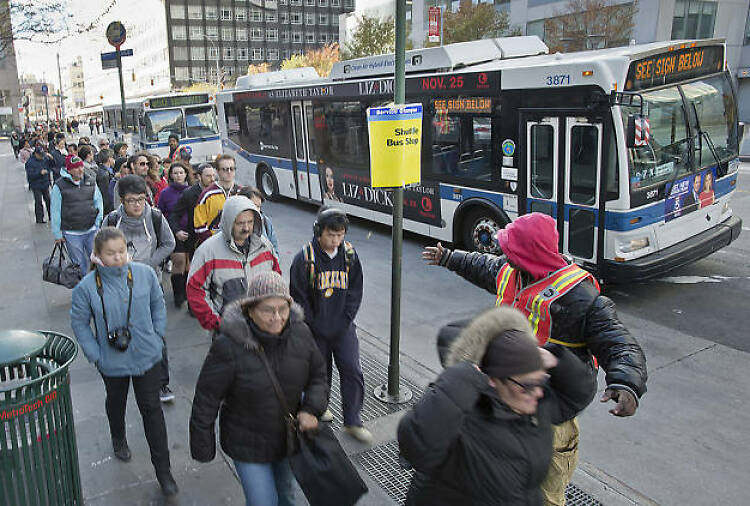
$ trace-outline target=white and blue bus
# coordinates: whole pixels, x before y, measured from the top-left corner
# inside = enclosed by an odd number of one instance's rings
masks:
[[[406,101],[423,103],[421,184],[405,189],[404,229],[475,250],[497,252],[495,233],[520,214],[537,211],[557,218],[561,250],[605,280],[620,281],[646,279],[707,256],[738,238],[742,220],[733,216],[729,202],[737,181],[739,127],[735,93],[725,61],[725,43],[721,40],[673,41],[567,54],[551,54],[537,37],[515,37],[469,42],[406,52]],[[218,95],[217,105],[225,150],[236,152],[240,182],[257,185],[269,197],[280,196],[317,203],[335,203],[353,215],[388,224],[392,208],[390,191],[371,188],[366,109],[393,101],[393,54],[336,63],[329,78],[290,80],[288,75],[265,76],[262,84],[238,81],[238,88]]]
[[[128,132],[122,132],[121,111],[121,104],[111,104],[104,107],[105,129],[114,132],[115,138],[122,136],[137,150],[146,150],[162,157],[169,155],[168,138],[172,133],[178,136],[180,145],[189,149],[192,156],[191,162],[196,163],[213,160],[221,151],[221,144],[216,116],[215,99],[210,93],[182,93],[147,97],[126,102]]]

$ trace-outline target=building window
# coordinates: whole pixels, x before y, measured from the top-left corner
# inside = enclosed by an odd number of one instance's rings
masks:
[[[749,8],[748,12],[745,29],[744,40],[743,45],[750,45],[750,10]]]
[[[302,24],[302,13],[298,12],[292,12],[291,15],[291,24],[300,25]]]
[[[288,0],[279,0],[278,4],[282,6],[284,6],[288,5]]]
[[[318,6],[321,7],[327,7],[328,3],[328,0],[319,0],[318,2]]]
[[[290,58],[291,56],[291,50],[287,49],[283,49],[285,50],[282,50],[282,58],[285,60]]]
[[[301,6],[302,4],[302,0],[290,0],[290,5],[293,6]]]
[[[277,22],[277,16],[275,12],[266,12],[265,16],[265,20],[266,22],[273,23]]]
[[[214,37],[214,38],[218,37],[218,27],[214,25],[212,26],[206,26],[206,36],[209,37]]]
[[[227,41],[232,41],[233,39],[233,31],[231,27],[227,28],[222,28],[222,40]]]
[[[215,60],[218,59],[218,48],[216,47],[209,47],[208,50],[208,55],[209,59]]]
[[[305,6],[312,7],[316,6],[315,5],[315,0],[304,0]]]
[[[191,47],[190,52],[191,60],[196,61],[200,61],[205,60],[205,51],[203,46],[195,46]]]
[[[188,67],[175,67],[175,79],[178,81],[185,81],[189,80],[189,71]]]
[[[246,19],[247,12],[245,8],[236,8],[235,11],[235,19],[238,21],[245,21]]]
[[[302,32],[296,31],[292,33],[292,42],[301,44],[302,42],[303,37]]]
[[[526,24],[526,36],[538,36],[540,39],[545,40],[545,19],[541,19],[539,20],[531,21]]]
[[[345,9],[352,9],[353,7],[353,0],[344,0],[343,5]]]
[[[338,26],[339,24],[339,19],[338,15],[332,15],[331,18],[331,25],[334,26]]]
[[[305,14],[305,23],[307,26],[311,26],[315,25],[315,15],[310,13],[306,13],[308,14]]]
[[[315,33],[313,32],[306,32],[305,37],[306,44],[307,43],[315,43]]]
[[[188,5],[187,9],[188,11],[188,18],[192,20],[201,20],[203,17],[203,11],[201,5]]]
[[[319,42],[326,43],[328,42],[328,34],[326,33],[320,33],[319,36]]]
[[[252,59],[255,61],[264,59],[263,58],[263,48],[253,48],[252,53]]]
[[[213,6],[206,6],[205,11],[205,19],[210,20],[216,20],[218,19],[218,15],[217,8]]]
[[[263,39],[263,30],[260,28],[252,28],[251,37],[253,41],[262,41]]]
[[[339,34],[336,32],[331,34],[331,41],[334,42],[338,42],[339,40]]]
[[[266,40],[269,41],[278,41],[278,29],[274,28],[272,29],[267,29],[266,32]]]
[[[178,46],[174,46],[176,47],[173,47],[173,58],[176,60],[187,60],[188,58],[188,52],[187,47]]]
[[[185,19],[185,6],[181,4],[172,4],[170,7],[170,15],[172,19]]]
[[[230,65],[228,65],[223,67],[223,72],[225,76],[230,77],[235,73],[235,69],[234,66]]]
[[[282,30],[280,36],[280,38],[281,42],[286,43],[288,43],[290,39],[290,32],[287,30]]]
[[[203,35],[202,31],[202,27],[198,26],[191,26],[190,29],[190,39],[193,40],[198,40],[202,39]]]
[[[237,59],[243,61],[249,60],[248,59],[248,48],[246,47],[239,47],[237,51]]]
[[[717,6],[717,2],[712,2],[696,0],[676,0],[671,37],[673,39],[685,39],[708,38],[713,37]]]
[[[274,61],[279,59],[279,50],[275,48],[269,48],[268,51],[268,60],[274,60]]]
[[[340,7],[340,0],[330,0],[332,8],[333,7]]]
[[[221,20],[225,21],[229,21],[232,20],[232,13],[231,9],[227,8],[222,8],[221,11]]]
[[[238,28],[236,34],[237,40],[240,41],[247,41],[248,39],[248,32],[246,28]]]
[[[222,52],[223,60],[233,60],[234,58],[234,52],[232,47],[224,47]]]
[[[281,12],[280,15],[280,20],[281,24],[289,24],[289,13],[287,12]]]
[[[252,22],[261,22],[262,20],[262,13],[260,9],[255,9],[254,7],[251,11],[251,15],[250,17]]]
[[[328,25],[328,18],[327,14],[319,14],[318,19],[318,23],[319,25],[324,26]]]
[[[184,26],[178,26],[174,25],[176,26],[172,26],[172,36],[173,40],[186,40],[186,27]]]

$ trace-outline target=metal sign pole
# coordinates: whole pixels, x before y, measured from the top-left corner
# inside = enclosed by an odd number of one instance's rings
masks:
[[[119,83],[121,98],[122,129],[123,135],[125,135],[127,128],[127,118],[124,87],[120,46],[116,46],[116,56],[119,79]]]
[[[63,89],[61,75],[60,60],[60,56],[57,52],[57,65],[58,69],[59,89],[59,99],[61,115],[61,122],[64,127],[65,120],[64,97],[63,93]]]

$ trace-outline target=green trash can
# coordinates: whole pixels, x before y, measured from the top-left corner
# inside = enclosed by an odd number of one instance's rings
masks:
[[[4,506],[24,506],[39,505],[50,506],[83,504],[71,399],[69,367],[78,353],[78,346],[72,339],[64,335],[46,331],[0,330],[0,503]]]

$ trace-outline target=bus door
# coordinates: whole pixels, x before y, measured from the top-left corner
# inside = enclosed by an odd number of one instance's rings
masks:
[[[599,216],[599,194],[602,153],[602,123],[582,117],[558,116],[525,121],[526,147],[526,212],[541,212],[554,217],[557,221],[560,234],[560,247],[563,252],[585,262],[596,263],[597,259]]]
[[[307,146],[307,129],[302,102],[291,102],[294,143],[294,155],[293,159],[294,169],[298,198],[307,199],[311,199],[310,171]]]

